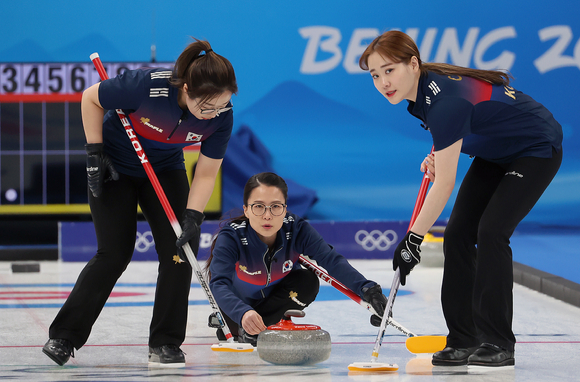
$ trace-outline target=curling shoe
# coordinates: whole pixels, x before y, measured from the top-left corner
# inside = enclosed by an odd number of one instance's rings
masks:
[[[468,359],[479,347],[465,348],[459,348],[447,347],[440,351],[433,354],[432,359],[432,365],[437,366],[462,366],[468,364]]]
[[[505,349],[493,344],[487,343],[483,343],[468,359],[468,367],[472,366],[481,367],[495,367],[514,366],[515,364],[514,352]]]
[[[157,347],[149,347],[148,363],[150,367],[173,368],[178,368],[185,367],[185,355],[177,345],[170,344]]]
[[[69,360],[71,356],[74,358],[74,350],[73,346],[71,342],[65,339],[49,339],[42,349],[43,353],[45,354],[52,360],[59,365],[62,366]]]
[[[243,328],[244,327],[239,327],[238,332],[238,342],[241,343],[249,343],[254,347],[258,346],[257,345],[258,335],[251,335],[246,332]]]

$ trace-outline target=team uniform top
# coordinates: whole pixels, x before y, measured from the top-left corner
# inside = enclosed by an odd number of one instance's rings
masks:
[[[208,120],[198,119],[187,110],[183,110],[179,107],[178,100],[179,90],[168,83],[173,73],[166,69],[140,69],[126,71],[117,77],[103,81],[99,88],[99,100],[104,109],[108,109],[103,121],[103,138],[106,152],[112,159],[117,170],[122,173],[133,176],[146,177],[146,174],[131,142],[114,109],[121,109],[132,118],[133,128],[153,168],[157,171],[184,169],[183,147],[201,142],[201,153],[209,158],[220,159],[224,157],[233,126],[233,110],[222,113],[217,117]]]
[[[343,256],[336,252],[308,222],[292,214],[286,214],[282,227],[277,234],[274,250],[270,251],[267,245],[260,240],[257,234],[246,221],[234,221],[223,227],[216,238],[210,269],[211,273],[210,287],[218,304],[225,314],[237,323],[241,323],[242,316],[264,298],[268,296],[279,282],[294,269],[301,269],[298,260],[300,254],[310,257],[329,272],[328,273],[357,294],[362,295],[362,287],[373,287],[376,283],[368,280],[351,266]]]
[[[552,158],[552,147],[560,152],[563,134],[561,126],[547,109],[527,95],[508,86],[490,84],[476,79],[454,75],[446,76],[428,72],[427,76],[420,77],[416,102],[409,101],[408,111],[414,116],[422,120],[432,134],[435,152],[441,150],[463,138],[462,152],[472,156],[477,156],[489,161],[499,163],[508,163],[518,158],[528,156],[547,158]]]

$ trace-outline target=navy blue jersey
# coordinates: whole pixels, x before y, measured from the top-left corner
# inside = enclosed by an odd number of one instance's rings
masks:
[[[551,158],[553,149],[560,150],[563,136],[561,126],[547,109],[527,95],[508,86],[490,84],[476,79],[454,75],[446,76],[429,72],[427,76],[421,76],[419,83],[416,102],[409,102],[408,111],[414,116],[422,120],[431,132],[435,151],[441,150],[463,138],[463,143],[461,152],[497,163],[508,163],[518,158],[528,156],[544,158]]]
[[[218,304],[225,314],[238,323],[246,312],[270,294],[275,286],[295,268],[300,268],[298,261],[300,253],[314,260],[331,275],[354,292],[362,296],[362,287],[371,287],[377,283],[367,279],[352,267],[344,257],[335,251],[307,221],[295,215],[288,213],[284,219],[282,227],[277,234],[274,250],[270,253],[267,245],[263,243],[247,221],[234,221],[223,227],[217,236],[210,266],[211,275],[210,288]],[[272,255],[271,263],[265,258]]]
[[[117,170],[128,175],[145,177],[146,174],[129,138],[114,109],[121,109],[130,116],[134,123],[133,127],[146,154],[155,171],[184,169],[183,147],[201,142],[201,153],[209,158],[220,159],[224,157],[233,126],[233,111],[229,110],[212,119],[204,120],[198,119],[187,110],[182,110],[178,104],[179,91],[168,83],[173,73],[166,69],[139,69],[129,70],[114,78],[102,82],[99,89],[99,100],[103,108],[107,109],[103,124],[103,139],[106,151],[113,161]]]

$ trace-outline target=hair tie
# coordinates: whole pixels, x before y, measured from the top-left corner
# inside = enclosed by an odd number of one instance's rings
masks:
[[[213,52],[213,50],[211,49],[206,49],[208,50],[203,50],[196,56],[191,60],[190,64],[197,59],[205,56],[211,52]],[[205,54],[202,54],[203,53]]]

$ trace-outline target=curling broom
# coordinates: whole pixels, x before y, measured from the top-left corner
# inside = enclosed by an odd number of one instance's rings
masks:
[[[392,326],[403,334],[408,337],[406,341],[406,346],[408,351],[414,354],[433,353],[441,350],[445,347],[446,341],[446,336],[418,336],[389,316],[387,324]],[[301,254],[298,261],[304,266],[316,274],[321,280],[325,281],[342,293],[366,309],[371,313],[380,317],[381,315],[375,311],[371,305],[343,284],[328,274],[325,270],[306,258]]]
[[[373,350],[370,362],[356,362],[349,365],[348,368],[351,371],[394,371],[398,370],[398,365],[394,364],[381,363],[377,362],[378,357],[384,334],[388,322],[388,318],[392,316],[392,309],[397,292],[400,285],[400,268],[397,268],[394,275],[386,307],[377,336]],[[430,180],[426,172],[422,181],[409,226],[408,230],[410,230],[416,219],[424,203]],[[407,338],[408,341],[415,337]]]

